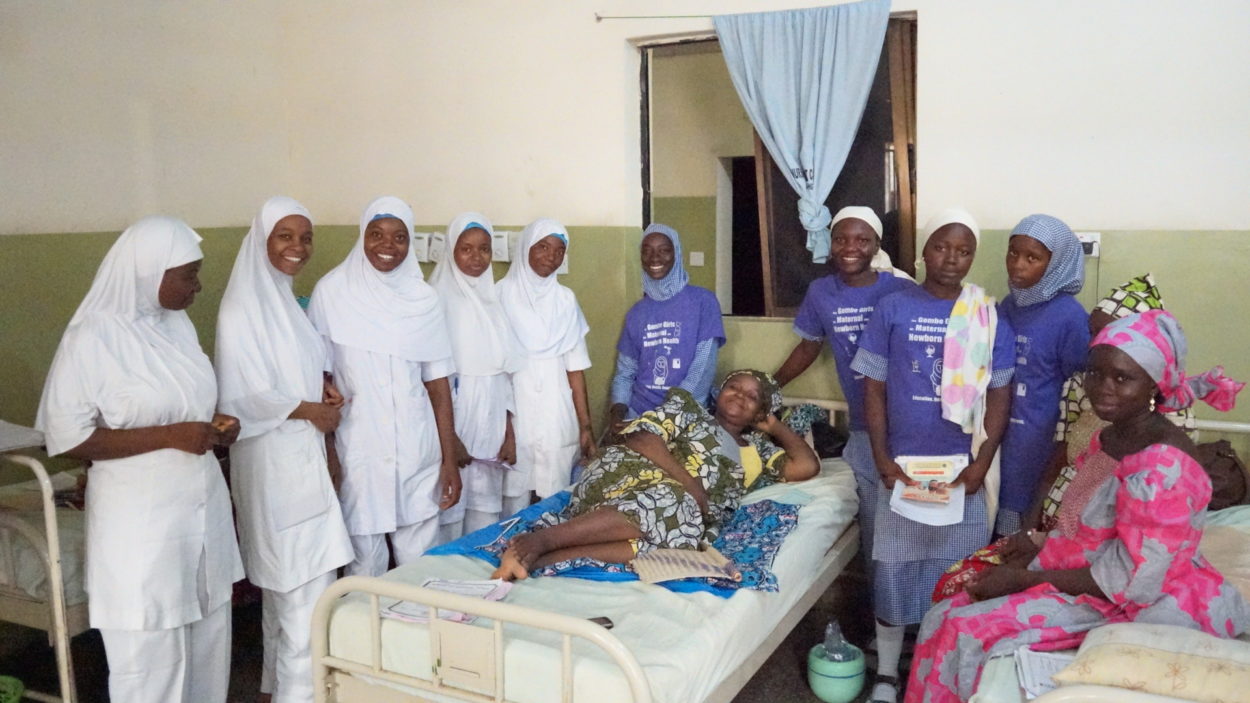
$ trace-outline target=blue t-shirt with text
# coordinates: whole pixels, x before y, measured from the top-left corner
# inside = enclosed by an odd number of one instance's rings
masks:
[[[972,435],[964,433],[958,424],[942,418],[940,392],[946,324],[956,301],[937,298],[918,286],[882,298],[860,340],[860,348],[887,360],[886,393],[888,420],[888,441],[892,456],[909,455],[943,455],[970,454]],[[1010,324],[999,317],[992,348],[991,371],[996,372],[1010,371],[1014,363],[1013,332]]]
[[[685,378],[699,343],[706,340],[715,340],[720,347],[726,340],[719,304],[714,294],[705,288],[689,285],[665,301],[657,301],[645,296],[628,310],[618,345],[618,352],[636,360],[638,364],[629,407],[638,414],[659,406],[664,400],[668,389],[680,385]]]
[[[886,272],[879,272],[876,280],[871,285],[860,287],[849,286],[836,274],[816,279],[810,283],[794,321],[794,330],[801,336],[810,340],[827,340],[834,359],[840,387],[850,409],[850,429],[857,431],[867,429],[863,404],[864,396],[864,376],[851,369],[851,363],[859,346],[859,339],[878,301],[886,295],[917,286],[913,282]]]
[[[999,303],[999,318],[1010,323],[1015,334],[1015,368],[1010,419],[1001,447],[1001,472],[1000,504],[1007,509],[1023,513],[1029,508],[1036,493],[1037,483],[1054,448],[1054,429],[1058,420],[1062,386],[1071,375],[1084,368],[1090,340],[1088,313],[1071,294],[1060,294],[1050,300],[1027,306],[1018,306],[1013,295]]]

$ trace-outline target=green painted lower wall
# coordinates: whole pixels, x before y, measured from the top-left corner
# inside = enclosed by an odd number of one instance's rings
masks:
[[[1193,373],[1223,364],[1228,375],[1241,380],[1250,380],[1250,284],[1246,283],[1244,270],[1250,265],[1250,231],[1103,231],[1099,258],[1086,258],[1086,285],[1078,298],[1089,308],[1113,288],[1139,274],[1153,273],[1169,311],[1181,322],[1190,345],[1186,368]],[[1007,293],[1004,258],[1010,233],[1001,230],[985,232],[969,279],[984,285],[999,298]],[[1197,409],[1198,418],[1250,422],[1250,393],[1232,413],[1219,413],[1199,402]]]
[[[18,235],[0,237],[0,418],[22,424],[33,424],[44,380],[64,328],[90,286],[96,269],[118,232]],[[588,346],[594,366],[587,371],[590,400],[596,425],[602,416],[615,357],[615,347],[628,302],[636,299],[639,293],[627,291],[627,279],[638,289],[637,249],[640,230],[631,227],[571,227],[570,272],[560,280],[576,291],[590,326]],[[203,289],[189,312],[205,350],[213,354],[217,309],[246,228],[200,229],[205,257],[201,275]],[[297,294],[308,295],[317,280],[345,257],[359,234],[355,226],[317,226],[313,259],[294,283]],[[7,482],[23,474],[0,470],[0,484]],[[497,278],[506,272],[507,264],[494,264]],[[437,226],[421,226],[416,231],[438,230]],[[422,265],[428,275],[433,265]]]
[[[1178,318],[1186,333],[1189,346],[1186,369],[1195,373],[1222,364],[1230,377],[1250,382],[1250,285],[1246,284],[1244,271],[1250,263],[1250,231],[1155,231],[1101,230],[1100,257],[1086,259],[1086,283],[1078,298],[1088,310],[1115,286],[1146,272],[1153,273],[1169,311]],[[1004,263],[1010,231],[992,230],[984,232],[969,279],[986,287],[994,295],[1000,298],[1008,293]],[[1231,413],[1220,413],[1200,402],[1195,406],[1198,419],[1250,423],[1250,392]],[[1250,457],[1250,435],[1236,435],[1205,431],[1201,438],[1206,442],[1223,436],[1231,441],[1243,457]]]
[[[1102,257],[1088,260],[1086,289],[1079,298],[1089,307],[1112,286],[1146,270],[1155,274],[1169,308],[1184,325],[1190,341],[1189,370],[1202,370],[1223,363],[1229,376],[1250,381],[1250,296],[1242,271],[1250,260],[1250,231],[1185,232],[1103,231]],[[10,235],[0,239],[0,418],[24,424],[32,423],[46,372],[65,324],[89,287],[94,272],[117,233]],[[591,328],[587,341],[594,365],[587,374],[596,425],[602,416],[615,355],[614,350],[625,311],[639,296],[637,253],[640,230],[628,227],[571,227],[570,272],[560,280],[576,291]],[[742,366],[776,370],[797,341],[789,319],[740,318],[726,317],[727,344],[720,356],[721,371]],[[205,263],[202,274],[204,290],[190,312],[205,348],[212,350],[216,310],[245,228],[202,229]],[[657,199],[656,220],[672,225],[681,233],[687,252],[714,241],[714,227],[701,229],[697,222],[714,220],[714,198],[669,198]],[[351,226],[319,226],[314,259],[296,281],[296,292],[307,295],[317,279],[341,260],[355,241],[357,229]],[[970,277],[1000,297],[1007,292],[1003,264],[1008,232],[986,231]],[[826,350],[813,367],[786,389],[793,396],[840,398],[831,358]],[[1250,395],[1232,413],[1223,414],[1200,405],[1199,418],[1250,422]],[[713,271],[712,246],[707,246],[708,266],[690,271],[695,282],[712,288]],[[1250,456],[1250,437],[1235,440],[1244,456]],[[507,265],[496,264],[496,275],[501,277]]]
[[[665,224],[675,229],[681,236],[688,272],[692,283],[716,291],[716,197],[655,197],[652,201],[652,216],[654,222]],[[705,264],[700,267],[689,266],[689,254],[696,251],[703,251]]]

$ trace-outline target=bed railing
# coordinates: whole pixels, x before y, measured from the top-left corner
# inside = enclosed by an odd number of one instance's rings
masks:
[[[505,699],[503,624],[509,623],[556,632],[562,637],[562,703],[573,702],[572,638],[584,639],[604,651],[622,670],[635,703],[651,703],[651,693],[645,674],[632,653],[604,627],[580,618],[499,602],[488,601],[378,578],[352,576],[335,581],[320,598],[314,610],[312,649],[316,703],[336,701],[333,669],[465,701],[502,703]],[[490,629],[436,619],[428,623],[433,676],[428,680],[383,669],[381,598],[418,603],[432,608],[470,613],[494,621]],[[329,650],[329,624],[333,610],[344,595],[356,592],[368,595],[371,662],[367,664],[332,656]]]
[[[4,460],[26,467],[34,473],[41,491],[45,532],[41,535],[22,519],[4,520],[6,525],[28,540],[44,562],[49,578],[48,589],[51,626],[50,637],[55,649],[61,697],[30,691],[25,691],[25,697],[35,700],[56,702],[73,703],[76,699],[75,683],[72,676],[72,663],[69,642],[69,629],[65,603],[59,533],[56,517],[53,486],[46,471],[40,462],[30,457],[16,454],[0,454]]]

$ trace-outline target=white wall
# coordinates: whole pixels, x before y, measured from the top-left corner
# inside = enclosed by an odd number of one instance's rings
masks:
[[[652,194],[657,197],[712,197],[717,194],[718,158],[750,156],[754,153],[753,128],[733,86],[722,55],[717,47],[695,53],[654,52],[651,62],[651,90],[650,97]]]
[[[0,233],[117,229],[154,210],[179,214],[198,226],[243,224],[266,195],[283,190],[304,200],[322,223],[352,223],[367,200],[385,191],[407,197],[423,222],[442,222],[464,208],[485,208],[499,222],[522,222],[547,213],[574,225],[640,225],[638,59],[630,38],[709,30],[709,19],[595,21],[592,14],[693,14],[767,9],[814,4],[757,0],[696,1],[438,0],[187,2],[148,0],[6,0],[0,14]],[[919,10],[918,185],[920,218],[954,203],[976,212],[984,227],[1009,227],[1025,211],[1055,211],[1079,229],[1250,229],[1250,80],[1250,46],[1241,35],[1250,23],[1250,3],[1166,0],[897,0],[895,10]]]

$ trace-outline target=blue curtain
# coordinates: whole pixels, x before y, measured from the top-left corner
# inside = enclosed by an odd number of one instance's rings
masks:
[[[831,215],[824,203],[844,164],[857,130],[877,68],[887,27],[890,7],[890,0],[864,0],[856,3],[810,9],[717,16],[714,24],[734,86],[760,138],[799,196],[799,217],[807,233],[807,247],[816,263],[825,262],[829,248]]]

